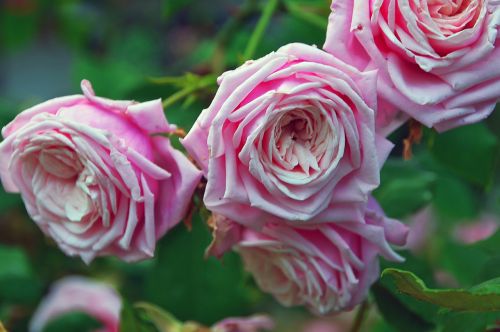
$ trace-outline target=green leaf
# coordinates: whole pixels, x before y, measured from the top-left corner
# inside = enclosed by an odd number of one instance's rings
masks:
[[[440,319],[440,324],[442,327],[441,332],[485,332],[488,327],[492,326],[496,326],[496,322],[500,317],[500,313],[482,313],[472,312],[474,313],[466,312],[449,312],[447,313],[443,313]]]
[[[459,176],[473,183],[485,187],[491,184],[495,173],[495,165],[499,157],[499,143],[497,137],[482,123],[461,127],[436,136],[430,148],[433,155],[437,160]]]
[[[437,177],[434,173],[423,170],[419,166],[415,161],[405,161],[390,159],[384,166],[381,172],[381,185],[374,193],[374,195],[384,209],[387,215],[396,218],[401,218],[411,214],[429,203],[432,198],[432,189]]]
[[[43,332],[65,332],[69,331],[74,332],[91,332],[96,330],[102,327],[102,323],[96,319],[83,312],[74,311],[60,316],[51,321],[47,324],[43,330]]]
[[[377,304],[379,311],[387,322],[398,331],[413,332],[421,332],[430,331],[435,327],[433,323],[426,320],[410,309],[395,295],[391,293],[392,292],[379,282],[372,286],[371,291]]]
[[[403,293],[422,301],[455,311],[500,311],[500,278],[494,279],[469,289],[470,290],[460,289],[431,289],[427,288],[423,281],[410,272],[391,268],[382,271],[382,279],[389,278],[393,280],[398,290]]]
[[[417,315],[427,322],[436,322],[438,307],[415,299],[399,292],[395,286],[393,281],[388,279],[382,279],[378,282],[386,289],[391,292],[392,295],[398,299],[400,303],[410,311]],[[403,263],[388,262],[383,259],[381,261],[381,266],[382,270],[393,267],[411,271],[418,275],[429,285],[434,285],[434,270],[427,260],[414,256],[410,251],[401,251],[398,253],[406,259]]]

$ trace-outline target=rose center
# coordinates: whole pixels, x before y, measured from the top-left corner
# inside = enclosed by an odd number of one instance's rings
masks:
[[[465,29],[472,27],[475,23],[479,15],[482,1],[480,0],[431,0],[427,2],[430,15],[439,27],[439,28],[444,35],[451,35]]]
[[[24,148],[23,158],[26,169],[33,173],[32,186],[37,198],[37,204],[40,211],[45,220],[52,220],[56,219],[68,221],[67,227],[71,228],[73,223],[77,229],[88,227],[97,219],[96,200],[98,198],[96,181],[92,171],[87,168],[72,144],[62,133],[54,131],[40,134],[32,138]]]
[[[326,132],[328,132],[327,125],[322,116],[316,112],[304,109],[295,109],[285,113],[277,122],[274,131],[274,137],[276,150],[278,159],[282,162],[285,169],[292,170],[301,170],[307,174],[320,170],[319,162],[325,151]]]
[[[53,148],[45,149],[41,151],[38,158],[39,162],[42,166],[46,172],[56,177],[63,179],[67,179],[74,178],[81,171],[82,167],[77,158],[74,151],[65,147],[58,146]]]

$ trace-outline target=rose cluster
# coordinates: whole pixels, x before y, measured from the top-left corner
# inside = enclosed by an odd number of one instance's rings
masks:
[[[236,70],[226,73],[219,79],[220,87],[210,107],[203,111],[194,126],[182,142],[201,167],[207,180],[204,203],[214,214],[211,222],[215,238],[207,253],[219,256],[232,247],[241,254],[246,267],[262,290],[271,293],[282,305],[305,305],[318,315],[352,308],[363,300],[370,286],[378,276],[378,254],[395,261],[402,259],[390,248],[389,244],[404,245],[408,229],[402,224],[386,217],[369,193],[378,186],[380,168],[393,145],[374,130],[377,100],[375,71],[362,72],[315,47],[302,44],[290,44],[261,59],[249,62]]]
[[[350,309],[362,301],[371,285],[378,277],[378,257],[401,261],[390,245],[404,246],[409,229],[400,222],[387,217],[371,194],[378,187],[380,170],[393,146],[385,137],[409,118],[441,131],[482,120],[490,114],[500,96],[500,51],[497,46],[500,17],[499,1],[489,0],[347,0],[333,1],[324,50],[299,43],[286,45],[274,52],[220,76],[218,90],[210,106],[202,112],[182,143],[201,171],[181,152],[172,147],[168,138],[177,128],[168,123],[159,100],[142,103],[111,100],[95,96],[89,82],[82,81],[83,94],[54,99],[22,112],[2,132],[4,140],[0,145],[0,175],[4,188],[11,192],[20,192],[32,219],[67,254],[80,256],[87,262],[100,255],[115,255],[129,262],[153,256],[156,241],[181,221],[187,212],[193,194],[203,174],[206,180],[203,203],[212,213],[209,223],[215,238],[206,253],[219,257],[232,248],[240,254],[246,267],[262,290],[271,293],[283,306],[303,305],[319,315]]]

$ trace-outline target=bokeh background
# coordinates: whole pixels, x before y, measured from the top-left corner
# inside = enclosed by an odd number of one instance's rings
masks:
[[[208,0],[0,0],[0,126],[6,125],[18,112],[37,103],[58,96],[80,93],[79,82],[84,78],[91,81],[97,94],[111,98],[143,101],[159,98],[167,98],[179,90],[179,86],[159,83],[151,78],[181,76],[188,72],[200,75],[217,74],[241,64],[243,51],[254,28],[264,1]],[[11,332],[26,331],[31,314],[53,281],[67,275],[83,275],[110,282],[119,289],[127,301],[149,301],[166,309],[182,320],[194,320],[208,325],[228,316],[241,316],[259,312],[270,313],[278,322],[277,331],[303,331],[315,319],[300,308],[284,309],[257,289],[250,276],[246,274],[237,255],[228,253],[222,260],[204,259],[203,253],[210,240],[210,233],[202,216],[194,216],[191,232],[182,224],[160,241],[155,259],[137,264],[126,264],[112,258],[98,258],[89,267],[77,259],[64,256],[49,239],[45,238],[27,215],[19,196],[5,193],[0,186],[0,319]],[[382,184],[375,194],[390,217],[400,218],[413,227],[411,250],[402,251],[408,260],[397,267],[413,271],[431,287],[468,287],[485,280],[500,276],[500,236],[495,231],[500,219],[500,115],[498,109],[486,122],[439,134],[426,129],[421,143],[413,146],[413,158],[407,162],[402,159],[403,141],[408,135],[408,126],[403,127],[390,137],[397,147],[382,171]],[[329,0],[282,0],[255,54],[261,56],[289,42],[302,42],[319,46],[323,44],[329,7]],[[388,325],[387,320],[406,331],[425,331],[433,326],[433,313],[419,303],[392,293],[383,283],[377,283],[371,296],[369,318],[360,331],[398,331]],[[214,91],[209,88],[196,91],[168,107],[166,113],[170,121],[188,130],[202,109],[208,106]],[[337,318],[328,318],[321,332],[347,331],[354,312]],[[466,245],[459,231],[466,224],[477,235]],[[480,220],[489,220],[489,232],[473,226]],[[464,323],[459,316],[454,324],[459,332]]]

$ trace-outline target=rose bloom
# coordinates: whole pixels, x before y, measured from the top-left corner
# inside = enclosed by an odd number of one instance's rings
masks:
[[[240,68],[223,74],[219,79],[220,87],[210,107],[203,111],[182,143],[202,168],[207,179],[204,201],[208,209],[254,228],[262,227],[264,221],[273,218],[300,221],[308,220],[323,211],[331,202],[346,214],[353,213],[350,203],[366,203],[369,192],[379,185],[379,153],[386,154],[392,145],[374,133],[374,122],[376,103],[375,72],[362,73],[316,47],[300,44],[290,44],[258,60],[248,62]]]
[[[379,129],[387,132],[405,118],[396,113],[399,109],[429,127],[433,126],[440,131],[482,120],[490,114],[500,96],[500,56],[498,26],[500,22],[500,10],[496,0],[358,0],[332,1],[327,37],[324,49],[362,70],[379,69],[378,91],[381,97],[377,121]]]
[[[49,295],[41,302],[30,323],[29,332],[41,332],[50,321],[69,313],[74,312],[81,312],[87,314],[100,322],[103,326],[95,332],[118,332],[119,328],[121,305],[121,301],[120,297],[114,289],[106,284],[94,281],[81,277],[66,277],[53,285]]]
[[[133,261],[153,256],[156,242],[166,231],[180,222],[186,211],[201,174],[185,156],[171,146],[168,138],[155,134],[172,132],[176,127],[167,123],[160,100],[141,103],[129,101],[117,101],[96,97],[88,81],[81,81],[84,94],[52,99],[20,113],[2,132],[4,140],[0,145],[0,177],[5,190],[12,192],[20,192],[30,215],[44,233],[53,238],[64,252],[72,256],[80,256],[87,263],[98,255],[115,255],[126,261]]]
[[[391,249],[390,244],[405,245],[408,229],[402,223],[384,216],[383,212],[374,199],[370,199],[364,213],[365,217],[363,222],[347,220],[332,222],[325,222],[337,213],[333,206],[323,212],[307,224],[297,225],[287,225],[283,223],[268,223],[259,232],[233,222],[230,228],[231,220],[217,215],[215,221],[226,225],[215,229],[215,239],[210,248],[229,248],[233,245],[242,257],[245,267],[254,277],[258,285],[262,290],[271,294],[284,306],[306,305],[313,313],[321,315],[351,309],[365,298],[369,288],[379,277],[378,254],[395,262],[403,259]],[[214,252],[209,250],[209,254],[220,254],[219,250]],[[238,234],[234,228],[239,228]]]

